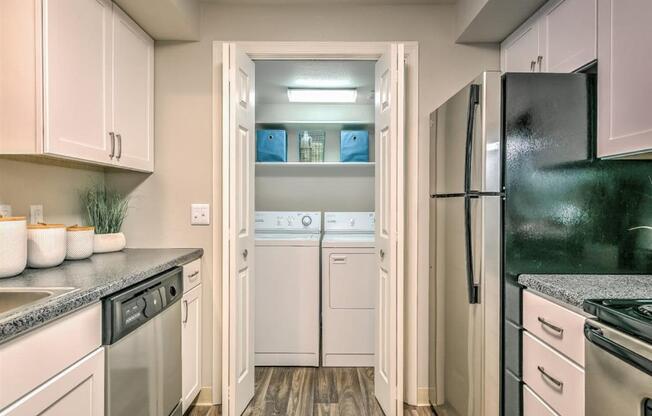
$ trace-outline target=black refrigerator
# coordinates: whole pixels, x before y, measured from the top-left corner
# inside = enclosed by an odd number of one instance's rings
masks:
[[[431,176],[431,247],[430,400],[435,408],[452,414],[521,416],[522,407],[521,355],[521,288],[516,281],[520,274],[639,274],[652,272],[652,232],[640,226],[652,225],[652,160],[600,160],[595,157],[596,129],[596,79],[594,74],[499,73],[486,71],[433,113],[431,135],[434,142]]]

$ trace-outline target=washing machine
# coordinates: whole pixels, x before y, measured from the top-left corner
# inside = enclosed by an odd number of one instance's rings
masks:
[[[319,366],[319,312],[321,212],[256,212],[255,217],[256,244],[255,265],[255,327],[254,332],[255,366]]]
[[[375,226],[375,216],[373,212],[326,212],[324,216],[324,234],[322,240],[322,364],[326,367],[374,367],[375,313],[375,306],[377,295],[375,274],[377,270],[374,230]]]

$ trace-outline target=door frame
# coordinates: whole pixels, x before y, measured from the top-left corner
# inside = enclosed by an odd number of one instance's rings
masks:
[[[418,89],[419,50],[417,41],[357,42],[285,42],[251,41],[237,42],[213,41],[212,86],[212,135],[213,151],[212,184],[214,213],[212,274],[213,278],[212,303],[212,384],[209,401],[228,409],[228,386],[221,382],[228,379],[229,348],[228,339],[230,325],[228,264],[222,261],[228,254],[229,233],[222,225],[229,222],[225,208],[230,203],[227,184],[229,164],[228,153],[224,151],[227,144],[222,139],[228,132],[228,126],[223,119],[223,109],[226,104],[223,92],[228,86],[223,85],[222,74],[222,46],[227,43],[237,43],[252,60],[299,60],[308,59],[331,60],[376,60],[385,52],[389,43],[402,43],[405,48],[406,63],[409,70],[405,71],[405,115],[404,146],[397,155],[403,160],[405,177],[400,178],[399,190],[405,202],[403,212],[399,213],[405,220],[398,229],[397,300],[397,376],[396,397],[399,404],[404,402],[404,387],[405,370],[411,372],[410,377],[415,379],[411,384],[416,383],[416,368],[404,369],[406,332],[414,351],[407,354],[408,360],[416,367],[416,342],[417,322],[412,320],[416,314],[407,311],[412,322],[405,323],[405,305],[417,305],[417,275],[406,277],[406,236],[416,219],[408,221],[406,215],[410,206],[415,207],[420,204],[419,192],[407,194],[412,182],[417,185],[417,167],[409,175],[406,162],[419,146]],[[399,416],[403,415],[403,406],[397,406]],[[416,386],[410,386],[408,390],[416,390]]]

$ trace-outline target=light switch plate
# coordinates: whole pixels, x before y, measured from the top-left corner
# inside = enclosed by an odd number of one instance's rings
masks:
[[[43,205],[30,205],[30,223],[32,224],[43,223],[44,221],[44,214]]]
[[[191,225],[210,225],[210,204],[191,204]]]

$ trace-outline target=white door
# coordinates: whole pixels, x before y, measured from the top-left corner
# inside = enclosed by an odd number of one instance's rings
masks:
[[[44,94],[44,152],[71,158],[108,164],[112,163],[111,155],[110,124],[111,82],[111,35],[112,3],[108,0],[44,0],[43,5],[44,32],[43,36]]]
[[[549,10],[545,11],[541,21],[542,47],[542,72],[565,73],[574,71],[586,65],[597,58],[597,18],[596,14],[597,0],[558,0]]]
[[[115,160],[119,165],[130,168],[153,172],[153,92],[154,72],[153,68],[154,42],[141,28],[118,7],[114,6],[113,23],[112,61],[113,77],[112,122],[116,143]]]
[[[255,116],[254,107],[255,65],[251,59],[234,44],[225,44],[223,55],[223,72],[226,78],[223,83],[225,121],[224,158],[226,181],[223,186],[228,187],[228,206],[223,207],[228,211],[225,227],[228,233],[228,289],[229,324],[228,341],[229,357],[227,401],[228,405],[226,415],[234,416],[241,414],[254,395],[254,217]]]
[[[537,62],[539,54],[539,22],[535,22],[524,26],[502,43],[501,48],[501,68],[503,72],[532,72],[541,70],[537,66]]]
[[[404,49],[402,44],[392,44],[375,65],[375,146],[376,168],[375,177],[376,247],[378,258],[376,275],[377,283],[375,362],[374,380],[376,397],[386,416],[394,416],[403,412],[398,400],[400,393],[397,389],[401,359],[398,346],[402,336],[402,324],[399,320],[400,298],[402,291],[402,257],[403,193],[404,88]]]
[[[201,386],[201,294],[202,286],[198,285],[183,295],[182,321],[182,411],[185,412],[195,398],[199,393]]]

